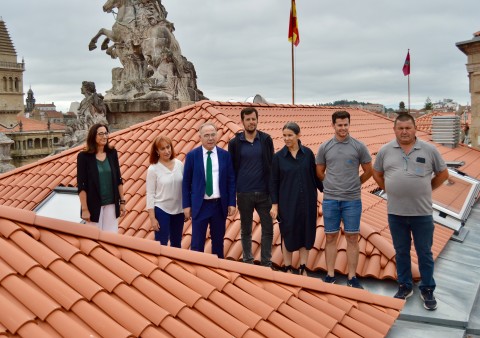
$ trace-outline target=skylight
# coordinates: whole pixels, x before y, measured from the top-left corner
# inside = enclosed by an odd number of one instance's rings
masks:
[[[38,215],[78,223],[84,223],[80,216],[80,209],[81,211],[80,201],[77,192],[77,188],[60,187],[56,187],[52,192],[35,210]]]

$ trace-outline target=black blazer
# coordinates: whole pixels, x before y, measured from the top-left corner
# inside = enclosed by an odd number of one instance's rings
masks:
[[[77,155],[77,175],[78,193],[85,190],[87,197],[87,206],[91,216],[90,218],[92,222],[98,222],[99,220],[101,205],[99,174],[96,161],[96,154],[82,151]],[[114,149],[110,149],[105,152],[111,168],[113,186],[116,187],[123,184],[120,171],[117,151]],[[118,188],[113,190],[114,196],[114,201],[116,212],[116,217],[120,217],[120,196]]]

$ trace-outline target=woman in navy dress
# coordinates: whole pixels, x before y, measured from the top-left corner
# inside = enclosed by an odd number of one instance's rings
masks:
[[[282,251],[286,273],[292,271],[292,255],[294,251],[299,251],[300,260],[299,273],[305,275],[305,271],[309,252],[315,241],[317,217],[317,189],[323,191],[323,185],[318,179],[315,172],[316,168],[314,155],[311,149],[302,145],[300,141],[300,127],[294,122],[288,122],[283,128],[284,147],[274,155],[272,163],[271,188],[271,194],[272,204],[271,215],[273,219],[278,219],[282,241]]]

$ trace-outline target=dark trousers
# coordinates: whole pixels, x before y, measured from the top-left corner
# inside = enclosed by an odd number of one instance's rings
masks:
[[[220,258],[224,258],[224,237],[225,233],[226,219],[223,215],[220,198],[212,201],[208,200],[204,200],[199,214],[196,218],[192,219],[192,229],[191,250],[204,252],[206,234],[208,226],[210,226],[210,235],[212,243],[212,253],[217,255]]]
[[[410,256],[412,236],[418,259],[419,270],[421,277],[420,289],[429,288],[435,289],[436,284],[433,276],[434,270],[434,262],[431,249],[433,242],[433,237],[434,229],[433,218],[431,215],[423,216],[401,216],[388,214],[388,220],[391,234],[396,254],[396,265],[398,281],[401,284],[405,284],[409,287],[413,287],[411,267],[411,254]]]
[[[246,193],[237,193],[237,202],[241,220],[241,240],[243,252],[243,261],[249,263],[253,263],[254,259],[252,252],[252,232],[253,212],[256,210],[260,218],[262,234],[261,239],[261,264],[265,266],[271,266],[271,255],[273,236],[273,223],[270,214],[272,203],[269,194],[262,192],[248,192]]]
[[[163,245],[168,245],[168,241],[170,240],[170,246],[181,248],[181,243],[183,231],[184,219],[184,215],[183,213],[172,215],[167,213],[160,208],[156,207],[154,208],[155,216],[160,226],[160,230],[154,232],[155,236],[155,240],[160,242]]]

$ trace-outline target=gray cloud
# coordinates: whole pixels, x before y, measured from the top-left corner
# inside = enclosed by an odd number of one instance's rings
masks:
[[[407,80],[401,70],[408,48],[411,53],[411,105],[421,107],[429,96],[433,101],[450,98],[464,104],[470,101],[466,68],[467,57],[455,47],[456,42],[469,40],[474,32],[480,30],[478,15],[480,8],[479,0],[464,0],[460,3],[447,0],[434,0],[393,2],[376,0],[331,2],[308,0],[297,0],[301,43],[295,50],[296,60],[296,103],[307,104],[345,99],[352,99],[398,106],[399,101],[407,101]],[[169,18],[175,25],[175,35],[181,46],[183,55],[196,65],[199,88],[210,98],[216,100],[242,100],[259,92],[272,103],[291,103],[291,70],[290,47],[287,37],[290,2],[275,0],[253,0],[233,1],[163,0]],[[113,15],[102,12],[102,0],[43,0],[17,0],[0,4],[0,12],[12,37],[19,59],[25,57],[26,69],[24,75],[25,91],[31,85],[38,103],[55,102],[60,110],[67,111],[70,101],[81,101],[80,86],[83,80],[95,81],[98,91],[103,93],[111,87],[111,69],[120,65],[100,50],[88,51],[88,44],[92,36],[102,27],[111,28],[114,21]]]

